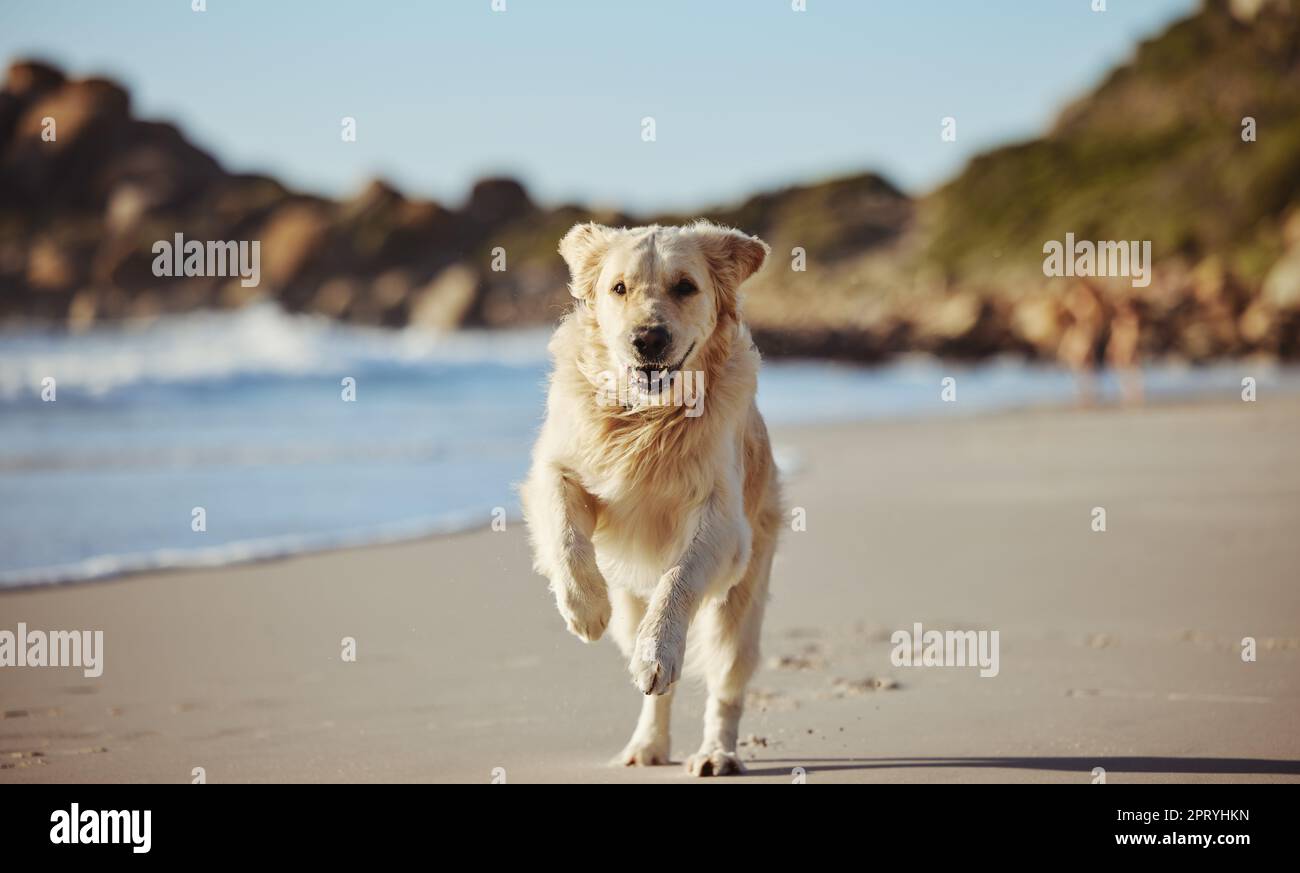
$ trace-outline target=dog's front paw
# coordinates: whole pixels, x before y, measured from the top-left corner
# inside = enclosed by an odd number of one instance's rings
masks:
[[[611,606],[607,591],[602,588],[590,594],[578,595],[570,588],[566,587],[557,593],[557,606],[569,632],[585,642],[590,643],[599,640],[609,623],[611,616]]]
[[[657,638],[643,635],[638,638],[630,665],[633,684],[646,695],[664,695],[680,677],[684,656],[684,642],[673,638]]]
[[[699,752],[689,757],[686,763],[686,770],[691,776],[702,777],[738,775],[744,773],[744,768],[736,753],[718,748],[702,748]]]
[[[647,739],[634,737],[619,755],[615,757],[611,763],[615,766],[653,766],[669,764],[669,741],[666,736]]]

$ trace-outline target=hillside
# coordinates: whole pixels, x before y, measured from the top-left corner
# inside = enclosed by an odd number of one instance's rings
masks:
[[[1287,209],[1300,201],[1300,17],[1295,0],[1264,5],[1253,19],[1238,19],[1223,0],[1139,46],[1133,62],[1113,71],[1095,92],[1067,107],[1046,137],[984,154],[926,201],[925,210],[931,225],[925,253],[950,274],[979,279],[1018,269],[1039,270],[1043,240],[1059,239],[1067,230],[1087,239],[1150,239],[1156,252],[1197,261],[1213,254],[1244,279],[1258,282],[1282,251],[1281,221]],[[1256,141],[1242,141],[1242,121],[1255,118]],[[995,249],[1005,254],[999,260],[988,257]]]

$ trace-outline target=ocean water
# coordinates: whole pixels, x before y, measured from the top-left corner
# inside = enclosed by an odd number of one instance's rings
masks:
[[[75,336],[51,332],[0,333],[0,587],[93,579],[156,568],[214,565],[347,545],[391,541],[489,524],[496,509],[518,518],[515,484],[523,477],[543,409],[547,331],[462,333],[436,337],[414,332],[353,328],[260,305],[233,313],[206,313],[166,318],[138,326],[103,328]],[[761,380],[759,404],[772,425],[978,412],[1072,401],[1074,382],[1067,372],[1003,361],[965,369],[926,358],[873,369],[813,362],[767,362]],[[1227,365],[1201,369],[1157,368],[1146,373],[1147,393],[1154,399],[1209,394],[1236,397],[1244,369]],[[1300,373],[1251,367],[1263,390],[1300,390]],[[958,403],[940,401],[940,380],[950,374],[958,379]],[[341,380],[355,379],[356,402],[343,402]],[[206,531],[195,532],[191,523],[196,506],[206,513]],[[55,401],[42,400],[43,379],[55,379]],[[1103,376],[1102,391],[1114,394],[1114,380]]]

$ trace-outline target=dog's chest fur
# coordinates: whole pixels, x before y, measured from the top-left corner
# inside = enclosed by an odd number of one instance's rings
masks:
[[[592,538],[599,568],[610,583],[646,596],[696,535],[706,502],[720,492],[738,496],[744,486],[744,431],[752,408],[758,361],[742,328],[744,345],[728,344],[727,353],[710,365],[702,416],[688,417],[683,408],[654,408],[632,413],[589,405],[578,414],[589,418],[578,432],[589,436],[578,449],[575,469],[585,490],[596,499],[596,528]]]

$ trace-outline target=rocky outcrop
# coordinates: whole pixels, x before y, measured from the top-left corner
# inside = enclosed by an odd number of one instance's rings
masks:
[[[0,96],[0,321],[38,321],[84,326],[95,321],[208,307],[239,306],[256,297],[272,297],[292,311],[312,311],[360,323],[405,325],[419,302],[422,316],[429,316],[428,286],[452,264],[478,263],[492,239],[537,213],[521,184],[507,178],[478,182],[460,209],[408,197],[380,180],[340,203],[295,193],[266,177],[231,174],[169,125],[134,118],[126,90],[103,79],[70,80],[50,64],[22,60],[10,66]],[[177,234],[193,240],[259,240],[262,259],[261,283],[251,290],[232,277],[161,277],[153,274],[154,244]],[[535,297],[545,294],[538,282],[557,292],[558,268],[525,270],[509,278],[512,291]],[[483,311],[505,325],[518,320],[519,312],[499,302]],[[433,320],[445,328],[480,310],[476,302]]]

